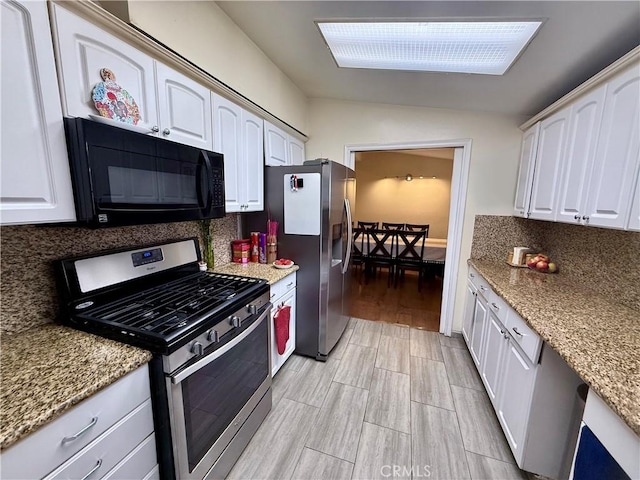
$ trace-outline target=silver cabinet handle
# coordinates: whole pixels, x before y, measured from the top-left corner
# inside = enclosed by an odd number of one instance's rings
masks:
[[[512,329],[518,336],[522,337],[524,335],[518,331],[516,327],[513,327]]]
[[[159,127],[156,125],[155,125],[150,129],[155,133],[159,132]]]
[[[99,459],[95,467],[84,476],[80,479],[82,480],[86,480],[95,472],[101,467],[102,463],[102,459]]]
[[[488,289],[483,286],[480,286],[480,290],[485,291]]]
[[[509,340],[510,337],[509,334],[505,333],[503,336],[503,337],[505,340]]]
[[[498,310],[501,308],[494,302],[492,302],[491,304],[493,308],[496,308],[494,309]]]
[[[170,131],[168,128],[164,128],[162,133],[167,136],[170,135],[171,132]]]
[[[475,278],[475,275],[472,273],[469,274],[471,278]]]
[[[580,218],[581,218],[579,214],[575,214],[577,215],[574,215],[574,219],[576,220],[580,220]]]
[[[61,444],[64,445],[67,443],[77,440],[78,438],[84,434],[97,423],[98,419],[98,417],[93,417],[88,425],[86,426],[74,435],[73,436],[65,437],[61,440]]]
[[[276,294],[274,293],[270,295],[270,299],[271,298],[275,297]]]
[[[293,282],[291,282],[287,284],[287,288],[291,287],[292,285],[293,287]]]
[[[502,329],[500,329],[500,333],[504,336],[506,332]]]

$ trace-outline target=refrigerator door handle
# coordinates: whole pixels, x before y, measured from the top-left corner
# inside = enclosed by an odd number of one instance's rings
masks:
[[[349,199],[345,197],[344,202],[344,207],[346,212],[347,222],[347,230],[348,234],[347,243],[347,247],[342,269],[342,273],[345,275],[349,267],[352,248],[352,240],[353,236],[352,225],[352,219]]]

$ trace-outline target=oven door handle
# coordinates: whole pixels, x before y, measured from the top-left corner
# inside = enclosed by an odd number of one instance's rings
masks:
[[[171,383],[175,385],[181,383],[186,378],[195,372],[223,355],[236,346],[254,331],[262,322],[266,316],[271,312],[272,305],[269,301],[265,310],[251,326],[231,341],[219,349],[195,363],[184,369],[174,375],[169,376]]]

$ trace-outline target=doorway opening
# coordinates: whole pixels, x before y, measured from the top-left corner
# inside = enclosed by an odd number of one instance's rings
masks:
[[[352,281],[350,295],[351,316],[371,320],[404,325],[439,332],[442,301],[442,290],[447,241],[454,154],[454,148],[436,148],[358,152],[355,156],[357,188],[354,216],[354,226],[377,224],[380,229],[396,228],[400,231],[416,230],[425,232],[425,237],[396,235],[395,256],[408,246],[422,262],[411,269],[389,268],[364,269],[356,267],[352,273],[358,277],[358,281]],[[371,235],[359,235],[361,245],[371,240]],[[415,238],[415,245],[409,245]],[[365,252],[371,248],[367,244]]]
[[[443,207],[448,210],[446,226],[439,225],[437,232],[447,232],[441,239],[446,239],[444,263],[430,271],[427,282],[436,282],[425,285],[434,290],[435,286],[441,293],[440,299],[439,323],[435,325],[437,317],[431,313],[438,309],[434,294],[429,298],[412,298],[399,296],[396,300],[400,306],[403,302],[417,305],[418,315],[422,312],[422,319],[415,322],[415,326],[421,328],[436,329],[447,336],[451,335],[453,323],[453,314],[456,296],[457,276],[460,260],[460,253],[470,158],[471,139],[459,140],[395,144],[349,145],[345,146],[345,164],[356,171],[356,179],[359,175],[359,170],[367,177],[366,154],[373,152],[378,155],[399,154],[416,157],[418,161],[428,161],[427,152],[431,150],[434,157],[448,156],[450,168],[449,203]],[[382,179],[379,181],[412,182],[418,177],[416,183],[439,179],[435,173],[436,179],[426,178],[428,173],[427,169],[416,170],[416,173],[409,171],[407,166],[397,163],[386,176],[395,178]],[[407,219],[416,212],[402,210],[398,215],[405,214]],[[412,280],[405,274],[405,287]],[[356,202],[356,216],[363,212],[358,210],[358,196]],[[378,286],[378,297],[382,296],[382,287]],[[366,218],[355,218],[361,221],[371,221]],[[428,236],[437,239],[431,230]],[[358,282],[352,282],[353,288],[357,288]],[[357,181],[356,196],[360,186]],[[393,291],[383,293],[393,296]],[[386,165],[390,170],[393,165]],[[396,316],[397,321],[403,317]],[[399,221],[387,223],[403,223]],[[451,151],[454,155],[451,161]],[[424,179],[418,179],[421,174]],[[411,223],[406,219],[404,223]],[[394,289],[392,284],[389,290]]]

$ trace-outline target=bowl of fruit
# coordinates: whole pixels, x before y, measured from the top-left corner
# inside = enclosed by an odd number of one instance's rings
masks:
[[[295,265],[293,261],[289,259],[284,258],[280,258],[273,262],[273,266],[276,268],[281,269],[287,269],[292,267]]]
[[[546,255],[539,253],[527,262],[527,267],[534,270],[545,273],[554,273],[558,271],[557,263],[552,262],[550,258]]]

